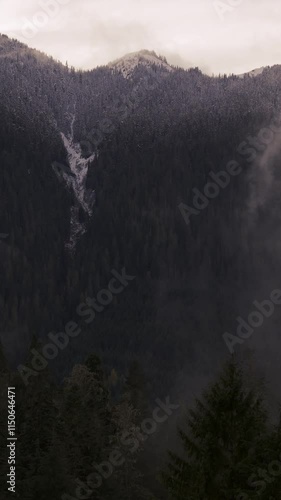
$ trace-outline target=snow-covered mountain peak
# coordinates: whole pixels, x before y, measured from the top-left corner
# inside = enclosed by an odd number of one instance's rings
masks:
[[[263,72],[265,68],[266,67],[260,67],[262,68],[258,68],[253,70],[249,72],[248,72],[238,75],[241,79],[242,78],[247,75],[251,77],[255,77],[263,73]]]
[[[174,69],[169,65],[164,57],[158,55],[153,51],[145,50],[141,50],[141,51],[130,53],[121,58],[114,61],[108,64],[109,67],[113,69],[121,72],[125,78],[130,78],[135,68],[140,65],[145,66],[151,66],[154,64],[161,67],[170,72]]]

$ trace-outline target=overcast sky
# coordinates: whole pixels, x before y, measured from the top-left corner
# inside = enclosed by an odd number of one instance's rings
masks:
[[[118,0],[0,0],[0,32],[11,36],[60,60],[78,68],[89,69],[113,60],[127,53],[143,49],[155,50],[159,54],[165,55],[170,63],[185,67],[198,66],[207,73],[241,73],[259,67],[281,63],[281,9],[280,0]],[[43,4],[52,9],[50,15],[44,14]]]

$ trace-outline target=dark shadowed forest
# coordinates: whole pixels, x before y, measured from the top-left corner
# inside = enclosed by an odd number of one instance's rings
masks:
[[[118,68],[100,67],[91,71],[78,71],[3,35],[0,39],[0,191],[1,421],[1,448],[6,449],[7,387],[16,387],[17,471],[17,491],[13,496],[22,500],[130,499],[216,500],[281,499],[280,413],[281,225],[281,177],[279,171],[281,156],[281,66],[267,67],[259,76],[206,76],[197,67],[185,71],[153,53],[159,64],[139,64],[126,79]],[[0,476],[6,484],[7,458],[5,451],[0,460]],[[8,500],[10,493],[3,492],[1,498]]]

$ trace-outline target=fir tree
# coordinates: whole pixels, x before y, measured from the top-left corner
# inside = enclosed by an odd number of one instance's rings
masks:
[[[235,500],[241,492],[245,491],[245,484],[248,490],[247,480],[254,471],[259,462],[260,452],[263,446],[262,441],[267,436],[266,417],[262,399],[260,395],[246,389],[242,372],[235,363],[231,362],[227,365],[216,383],[204,394],[202,399],[196,399],[195,408],[190,410],[187,417],[187,430],[178,430],[184,449],[184,456],[169,452],[170,462],[167,470],[163,475],[164,482],[174,499],[182,500],[187,498],[191,500]]]

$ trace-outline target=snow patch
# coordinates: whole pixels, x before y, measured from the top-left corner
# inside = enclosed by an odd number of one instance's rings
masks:
[[[266,67],[260,67],[262,68],[258,68],[253,70],[249,72],[248,72],[238,75],[239,78],[243,78],[247,75],[251,77],[255,77],[263,73],[263,72],[265,68]]]
[[[86,233],[86,227],[85,223],[81,223],[79,217],[80,207],[90,218],[93,214],[93,208],[96,200],[95,191],[86,188],[86,184],[89,165],[95,159],[96,155],[94,152],[89,158],[83,158],[80,145],[74,142],[74,126],[76,118],[75,111],[70,117],[71,121],[70,126],[71,133],[67,136],[61,132],[61,136],[67,153],[69,166],[70,168],[69,173],[66,169],[61,172],[61,174],[68,188],[72,190],[75,198],[75,205],[71,208],[70,231],[70,240],[66,243],[66,247],[73,253],[75,251],[76,245],[81,236]]]
[[[114,61],[108,64],[109,68],[120,71],[125,78],[130,78],[135,68],[140,65],[150,67],[154,64],[170,72],[175,71],[165,60],[160,57],[153,51],[141,50],[142,51],[130,53],[121,58]]]

